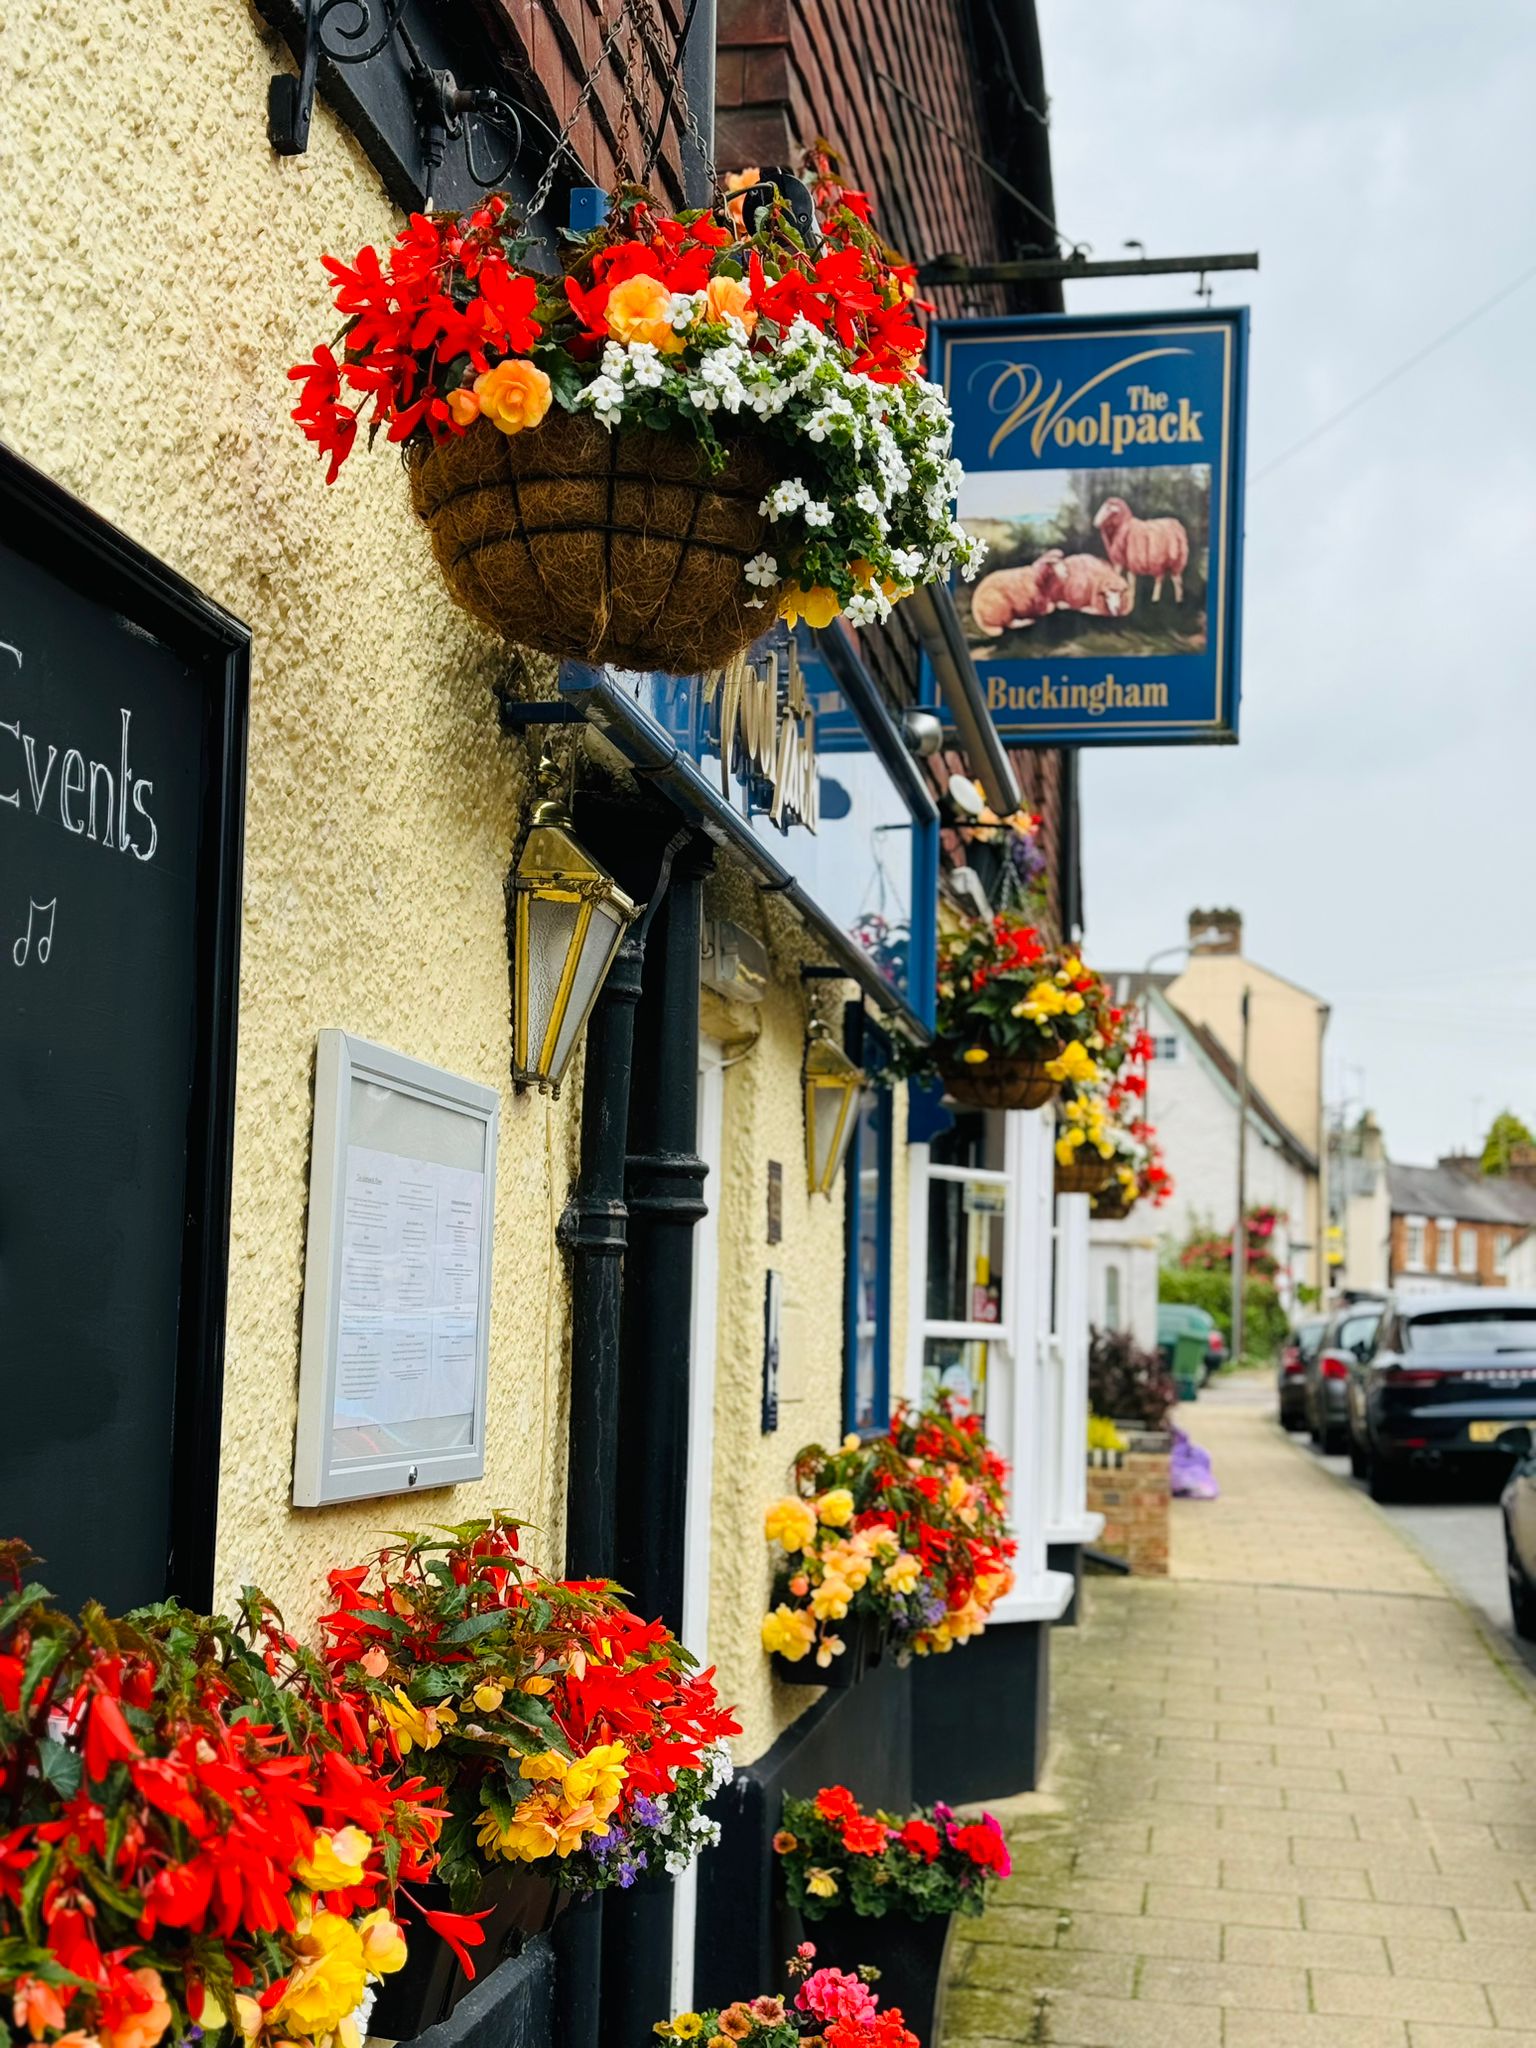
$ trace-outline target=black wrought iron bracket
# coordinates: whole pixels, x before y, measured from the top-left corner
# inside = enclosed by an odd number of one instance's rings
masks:
[[[519,735],[533,728],[546,725],[570,725],[584,722],[585,712],[577,706],[560,700],[527,702],[499,694],[498,701],[500,723],[503,731]]]
[[[504,181],[522,150],[525,118],[548,130],[548,124],[530,108],[515,103],[496,87],[462,88],[451,71],[428,66],[404,20],[408,0],[302,0],[302,28],[297,51],[298,75],[279,74],[268,82],[268,136],[274,152],[289,157],[307,151],[321,59],[339,66],[360,66],[380,57],[392,43],[398,43],[416,119],[428,189],[445,156],[448,141],[464,138],[466,167],[472,182],[487,190]],[[477,118],[510,137],[505,159],[489,168],[478,161],[472,121]]]

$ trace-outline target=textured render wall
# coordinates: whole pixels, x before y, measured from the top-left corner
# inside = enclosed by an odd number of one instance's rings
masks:
[[[3,19],[7,206],[0,227],[0,428],[8,442],[250,624],[254,637],[235,1171],[219,1552],[220,1594],[255,1578],[297,1618],[312,1613],[325,1563],[365,1552],[380,1527],[462,1518],[500,1503],[544,1525],[544,1552],[557,1555],[563,1440],[564,1272],[552,1236],[568,1177],[576,1082],[562,1105],[512,1100],[502,890],[524,791],[520,752],[498,736],[487,692],[498,650],[441,598],[394,459],[360,451],[331,492],[289,420],[285,368],[334,330],[317,254],[391,236],[397,221],[365,159],[321,106],[306,157],[279,162],[265,143],[265,95],[275,59],[240,0],[185,11],[168,0],[20,0]],[[314,1035],[335,1024],[502,1088],[487,1480],[412,1500],[297,1513],[289,1509]]]
[[[709,1657],[718,1665],[721,1695],[736,1704],[743,1731],[735,1746],[739,1761],[754,1759],[820,1695],[814,1688],[779,1684],[761,1647],[759,1631],[771,1584],[772,1562],[762,1531],[762,1510],[789,1487],[789,1462],[810,1441],[834,1445],[842,1435],[844,1200],[842,1179],[830,1199],[806,1194],[802,1067],[809,1010],[799,965],[817,957],[792,919],[729,864],[709,883],[708,914],[731,918],[768,941],[774,968],[764,1003],[749,1007],[706,1003],[704,1026],[725,1051],[724,1157],[719,1228],[719,1276]],[[760,1427],[764,1297],[767,1271],[783,1274],[779,1429],[766,1437]],[[904,1090],[897,1093],[892,1356],[898,1376],[905,1345],[905,1255]],[[783,1238],[773,1247],[767,1243],[768,1162],[783,1166]],[[823,982],[824,1013],[831,1022],[846,987]]]

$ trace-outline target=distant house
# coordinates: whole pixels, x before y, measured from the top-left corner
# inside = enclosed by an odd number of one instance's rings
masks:
[[[1536,1225],[1536,1157],[1531,1161],[1531,1179],[1522,1166],[1500,1176],[1483,1176],[1475,1160],[1451,1157],[1430,1168],[1386,1162],[1385,1173],[1389,1213],[1387,1283],[1406,1292],[1451,1286],[1503,1287],[1518,1283],[1530,1257],[1523,1249]]]
[[[1148,1066],[1147,1116],[1157,1127],[1175,1185],[1173,1199],[1159,1211],[1139,1207],[1122,1223],[1092,1222],[1090,1229],[1090,1285],[1095,1321],[1140,1331],[1148,1297],[1148,1261],[1154,1316],[1157,1236],[1179,1242],[1197,1230],[1230,1233],[1236,1217],[1240,1078],[1236,1059],[1214,1030],[1185,1013],[1174,1000],[1174,977],[1111,975],[1115,1002],[1142,1011],[1155,1052]],[[1318,1157],[1250,1079],[1245,1177],[1248,1207],[1271,1206],[1286,1218],[1273,1239],[1282,1301],[1290,1308],[1296,1284],[1309,1278],[1307,1270],[1296,1271],[1298,1248],[1310,1255],[1319,1173]]]

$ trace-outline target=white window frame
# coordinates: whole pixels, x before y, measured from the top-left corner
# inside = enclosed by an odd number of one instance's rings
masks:
[[[1458,1270],[1462,1273],[1476,1273],[1479,1267],[1478,1250],[1478,1231],[1475,1225],[1463,1223],[1458,1226],[1457,1245]]]
[[[1404,1254],[1404,1267],[1409,1270],[1425,1270],[1427,1220],[1417,1215],[1404,1218],[1405,1235]]]
[[[1006,1111],[1003,1171],[934,1166],[928,1145],[909,1146],[909,1308],[906,1384],[910,1398],[920,1399],[924,1350],[928,1337],[979,1338],[989,1344],[986,1408],[987,1435],[1010,1466],[1010,1518],[1018,1544],[1015,1587],[994,1611],[993,1624],[1058,1619],[1073,1595],[1071,1576],[1046,1569],[1047,1542],[1074,1540],[1047,1530],[1047,1503],[1055,1484],[1052,1466],[1064,1455],[1066,1416],[1047,1412],[1048,1382],[1056,1368],[1052,1331],[1054,1232],[1054,1155],[1052,1122],[1039,1112]],[[929,1178],[1007,1183],[1002,1313],[996,1324],[928,1319],[925,1314]],[[1082,1314],[1082,1419],[1072,1443],[1086,1490],[1086,1294]],[[1086,1222],[1082,1263],[1086,1282]]]
[[[1510,1258],[1513,1247],[1513,1233],[1506,1230],[1495,1233],[1493,1245],[1493,1271],[1500,1276],[1507,1276]]]
[[[1437,1232],[1435,1270],[1439,1275],[1453,1275],[1457,1271],[1456,1256],[1456,1236],[1457,1224],[1454,1218],[1440,1217],[1435,1220]]]

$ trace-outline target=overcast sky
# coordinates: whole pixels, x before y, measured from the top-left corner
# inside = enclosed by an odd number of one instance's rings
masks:
[[[1235,904],[1245,916],[1245,952],[1330,1001],[1328,1091],[1375,1108],[1394,1158],[1422,1162],[1465,1142],[1507,1102],[1536,1127],[1536,280],[1268,477],[1256,473],[1415,350],[1536,264],[1536,4],[1495,0],[1462,11],[1421,0],[1159,0],[1040,0],[1059,225],[1105,258],[1135,236],[1155,255],[1259,249],[1262,271],[1217,282],[1216,303],[1250,303],[1252,328],[1242,730],[1238,747],[1084,751],[1086,928],[1095,960],[1129,967],[1182,938],[1191,905]],[[1070,311],[1183,308],[1193,279],[1068,286]]]

